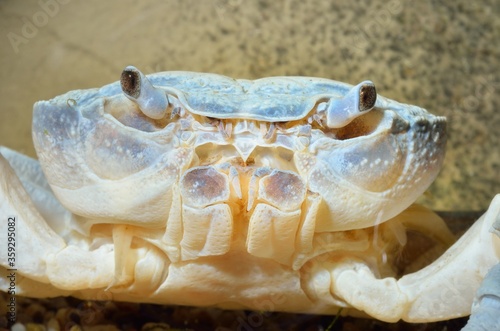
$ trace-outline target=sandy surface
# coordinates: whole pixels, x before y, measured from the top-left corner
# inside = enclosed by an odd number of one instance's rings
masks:
[[[101,1],[53,0],[29,1],[5,0],[0,3],[0,100],[0,144],[34,156],[30,133],[32,104],[37,100],[51,98],[72,89],[98,87],[118,79],[121,71],[126,65],[133,64],[146,73],[168,70],[185,70],[220,73],[238,78],[255,78],[277,75],[300,75],[325,77],[354,84],[365,79],[373,79],[380,94],[399,101],[418,105],[449,118],[449,142],[445,168],[423,201],[433,208],[452,210],[485,209],[495,193],[500,192],[500,130],[499,65],[500,5],[498,1],[454,1],[447,4],[427,1],[374,1],[333,3],[329,1],[246,1],[238,0],[172,1]]]

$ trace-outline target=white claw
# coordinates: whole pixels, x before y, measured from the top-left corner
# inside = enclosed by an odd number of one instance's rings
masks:
[[[164,117],[169,103],[166,93],[161,89],[155,88],[149,81],[143,73],[133,66],[127,66],[123,71],[120,79],[122,90],[129,99],[136,103],[144,114],[150,118],[155,119],[160,119]]]

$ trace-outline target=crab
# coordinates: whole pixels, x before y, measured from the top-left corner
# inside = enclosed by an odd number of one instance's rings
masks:
[[[0,243],[15,242],[15,255],[0,254],[1,270],[15,276],[15,294],[33,297],[73,296],[85,299],[204,306],[237,309],[335,314],[339,312],[389,321],[427,322],[453,318],[470,314],[475,293],[489,269],[500,262],[500,195],[494,198],[489,209],[458,241],[438,215],[414,202],[435,179],[443,162],[446,139],[446,120],[418,107],[399,103],[378,95],[372,81],[364,81],[354,86],[326,79],[303,77],[274,77],[255,80],[237,80],[214,74],[183,72],[164,72],[146,76],[131,65],[122,72],[120,81],[95,89],[73,91],[34,105],[33,138],[39,161],[30,158],[4,147],[0,151],[0,211],[5,219],[0,225]],[[13,281],[6,277],[0,279],[0,289],[11,294]]]

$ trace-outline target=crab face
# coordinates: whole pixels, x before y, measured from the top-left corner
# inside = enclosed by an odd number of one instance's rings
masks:
[[[180,72],[155,74],[147,78],[135,68],[129,67],[123,72],[121,81],[99,89],[71,92],[50,101],[39,102],[35,105],[33,127],[35,145],[42,167],[56,195],[72,212],[92,219],[96,222],[140,224],[146,227],[164,226],[169,214],[174,184],[183,186],[182,197],[198,208],[221,203],[229,206],[233,215],[245,213],[234,222],[244,222],[249,220],[257,202],[261,202],[283,211],[297,209],[305,203],[307,194],[319,195],[323,200],[317,226],[319,231],[347,230],[368,227],[397,215],[415,200],[434,179],[442,163],[446,138],[444,118],[431,115],[421,108],[403,105],[377,96],[373,83],[366,81],[354,87],[328,80],[298,77],[260,79],[256,81],[236,80],[216,75]]]
[[[499,227],[500,197],[493,201],[489,212],[441,258],[419,271],[420,261],[401,262],[401,256],[411,256],[412,247],[420,249],[432,241],[431,258],[456,240],[439,217],[422,207],[409,205],[430,185],[442,165],[446,137],[445,120],[414,106],[404,105],[377,95],[373,82],[365,81],[355,86],[324,79],[301,77],[276,77],[253,81],[232,79],[218,75],[181,72],[158,73],[146,77],[134,67],[125,68],[120,81],[97,89],[74,91],[34,105],[33,136],[40,163],[1,147],[0,152],[0,213],[16,216],[17,237],[23,244],[21,258],[16,262],[20,279],[17,292],[29,296],[73,295],[84,298],[162,303],[301,312],[337,313],[340,306],[387,321],[431,321],[469,314],[474,292],[488,269],[500,260],[500,239],[488,232],[491,226]],[[0,256],[1,269],[13,268],[6,256]],[[0,223],[0,242],[8,231],[7,223]],[[6,290],[9,285],[0,277],[0,288]]]

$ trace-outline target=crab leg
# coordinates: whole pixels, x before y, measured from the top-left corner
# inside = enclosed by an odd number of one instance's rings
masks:
[[[487,212],[449,249],[437,260],[430,265],[419,271],[405,276],[398,280],[392,277],[381,279],[376,278],[368,266],[360,262],[349,260],[337,262],[331,272],[333,281],[332,292],[356,308],[366,312],[372,316],[385,321],[394,322],[400,319],[411,322],[425,322],[452,318],[464,316],[470,313],[470,304],[474,298],[474,294],[486,274],[491,267],[500,262],[500,238],[490,230],[500,217],[500,195],[496,195]]]
[[[498,317],[500,314],[500,262],[490,270],[483,281],[483,282],[477,293],[475,301],[472,308],[472,314],[466,326],[461,331],[488,330],[500,330],[500,320]]]
[[[54,228],[60,227],[65,230],[61,231],[62,236],[72,230],[71,226],[75,224],[73,216],[59,204],[48,187],[36,161],[2,147],[0,158],[0,215],[5,215],[0,224],[0,241],[4,246],[8,241],[8,233],[14,233],[15,241],[15,260],[10,260],[7,254],[2,253],[0,257],[0,268],[5,272],[16,272],[16,294],[33,292],[41,296],[69,295],[69,291],[84,288],[104,287],[112,282],[114,274],[114,262],[113,251],[104,245],[96,250],[90,252],[75,245],[67,245],[62,237],[55,232]],[[0,280],[0,288],[5,291],[10,287],[6,280],[3,276]],[[19,172],[25,174],[20,179],[12,167],[20,167]],[[45,292],[40,289],[39,283],[44,283]],[[57,289],[47,284],[53,284]]]
[[[1,242],[5,245],[9,242],[13,242],[14,252],[13,259],[9,260],[6,250],[2,248],[1,265],[8,269],[15,269],[26,270],[32,278],[47,283],[46,267],[43,261],[45,256],[56,253],[65,247],[64,242],[43,220],[13,169],[3,155],[9,153],[3,148],[0,157],[0,204],[0,209],[2,217],[0,234],[2,238]],[[13,163],[23,164],[28,171],[22,171],[33,179],[32,184],[39,187],[39,200],[43,200],[43,181],[37,181],[34,175],[29,175],[36,173],[37,161],[21,162],[22,156],[12,151]],[[14,240],[8,240],[7,236],[14,238]],[[23,255],[23,250],[30,253]]]

